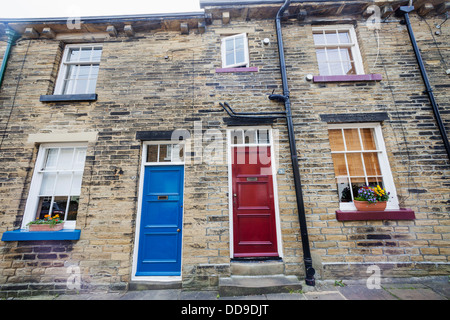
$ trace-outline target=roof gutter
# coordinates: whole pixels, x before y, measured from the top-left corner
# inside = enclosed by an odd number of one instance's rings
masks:
[[[412,6],[411,0],[409,6],[401,6],[398,10],[398,14],[403,15],[404,19],[414,51],[426,89],[438,127],[449,159],[450,161],[450,147],[449,140],[446,133],[445,127],[441,118],[438,106],[436,101],[434,97],[433,91],[428,78],[422,58],[412,29],[409,17],[409,12],[414,11],[414,6]]]
[[[290,150],[294,179],[297,204],[298,218],[300,226],[301,239],[302,243],[304,264],[306,273],[305,283],[310,286],[315,286],[315,281],[314,277],[315,271],[312,265],[312,260],[310,250],[306,221],[300,174],[299,170],[295,136],[292,117],[288,85],[287,81],[286,68],[282,35],[281,24],[281,18],[284,12],[290,6],[290,0],[286,0],[277,13],[275,21],[276,23],[276,29],[282,82],[283,95],[273,94],[269,96],[269,99],[284,102],[285,108],[289,142],[290,146]]]

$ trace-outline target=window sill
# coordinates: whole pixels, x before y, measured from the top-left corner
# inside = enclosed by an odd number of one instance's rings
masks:
[[[218,73],[228,73],[247,72],[259,72],[258,67],[242,67],[238,68],[216,68],[215,72]]]
[[[336,219],[339,221],[357,221],[366,220],[364,221],[373,220],[415,220],[415,215],[413,210],[404,208],[400,208],[399,210],[372,211],[348,211],[336,210]]]
[[[85,101],[96,101],[97,99],[97,94],[93,93],[94,94],[83,94],[63,95],[41,95],[40,97],[40,101],[43,102],[64,102]]]
[[[348,82],[369,81],[379,81],[383,80],[381,74],[366,74],[362,75],[343,75],[321,76],[314,76],[313,78],[313,82],[318,83],[329,82]]]
[[[79,240],[80,238],[81,230],[73,229],[66,229],[58,231],[30,231],[23,229],[16,229],[18,230],[8,231],[4,232],[2,236],[2,241],[23,241],[46,240]]]

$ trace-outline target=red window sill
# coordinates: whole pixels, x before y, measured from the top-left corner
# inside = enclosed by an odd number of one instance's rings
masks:
[[[345,221],[378,220],[415,220],[415,215],[413,210],[404,208],[400,208],[399,210],[372,211],[346,211],[336,210],[336,219],[339,221]]]
[[[258,67],[242,67],[238,68],[216,68],[215,72],[218,73],[226,73],[245,72],[259,72]]]
[[[313,78],[313,82],[347,82],[368,81],[379,81],[383,80],[381,74],[367,74],[363,75],[343,75],[321,76],[314,76]]]

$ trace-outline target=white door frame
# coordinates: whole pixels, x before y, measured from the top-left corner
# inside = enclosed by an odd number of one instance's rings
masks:
[[[271,163],[272,177],[274,197],[275,219],[276,230],[277,248],[279,258],[283,258],[283,252],[281,228],[278,197],[277,180],[277,172],[278,162],[276,161],[274,143],[274,136],[272,128],[263,126],[249,127],[241,126],[243,127],[234,127],[230,129],[227,129],[227,151],[228,173],[228,179],[229,223],[230,245],[230,259],[234,258],[234,248],[233,225],[233,203],[232,180],[232,155],[231,151],[232,147],[241,146],[270,146],[271,152]],[[270,144],[253,144],[231,145],[231,131],[239,129],[246,130],[249,129],[267,129],[269,133]]]
[[[183,165],[184,169],[183,170],[184,177],[183,178],[183,197],[182,220],[184,222],[184,205],[185,167],[185,162],[147,162],[147,153],[149,145],[157,145],[180,144],[186,145],[185,142],[180,141],[177,143],[173,143],[169,140],[163,141],[144,141],[142,145],[141,164],[139,181],[137,214],[136,217],[134,246],[132,262],[132,268],[131,281],[158,281],[163,282],[178,281],[182,281],[182,272],[180,276],[136,276],[138,257],[140,235],[142,200],[143,187],[144,183],[145,167],[150,166],[168,166]],[[183,267],[183,236],[181,242],[181,270]]]

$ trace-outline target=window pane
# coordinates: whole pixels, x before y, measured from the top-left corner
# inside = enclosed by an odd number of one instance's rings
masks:
[[[244,63],[245,61],[245,54],[244,50],[237,50],[235,54],[236,55],[236,59],[235,63],[237,64],[240,63]]]
[[[77,80],[75,86],[73,93],[74,94],[85,94],[87,92],[88,80]]]
[[[380,170],[378,158],[378,154],[374,152],[369,152],[371,153],[365,153],[363,154],[365,167],[366,168],[366,172],[368,176],[381,176],[381,170]]]
[[[328,61],[335,61],[333,62],[339,61],[341,60],[339,54],[339,49],[337,48],[327,48]]]
[[[91,66],[89,65],[81,65],[83,66],[79,66],[78,77],[76,78],[81,79],[88,79],[90,74]]]
[[[70,193],[72,195],[80,195],[81,193],[82,174],[82,172],[77,172],[73,174],[72,183]],[[67,194],[69,194],[68,192]]]
[[[336,31],[337,30],[326,30],[325,33],[326,43],[329,44],[337,44],[338,42],[338,37]]]
[[[235,64],[234,56],[234,52],[230,52],[229,54],[227,51],[226,56],[226,65],[231,65]]]
[[[147,162],[157,162],[158,160],[158,145],[148,145],[147,152]]]
[[[184,151],[183,144],[176,144],[171,146],[171,153],[172,151],[171,157],[171,161],[174,162],[179,162],[183,161]]]
[[[316,45],[325,44],[325,37],[323,33],[324,32],[318,32],[313,34],[314,42]]]
[[[369,128],[365,128],[360,130],[361,134],[364,150],[377,150],[374,137],[373,130],[374,129]]]
[[[332,154],[332,157],[334,166],[335,176],[338,177],[347,176],[347,171],[344,154]]]
[[[38,205],[36,215],[36,219],[44,219],[45,215],[47,215],[49,214],[49,210],[51,203],[52,197],[47,197],[49,196],[45,197],[39,197]]]
[[[258,130],[258,142],[261,144],[268,144],[270,143],[269,132],[267,129],[262,129]]]
[[[76,75],[78,71],[79,66],[77,65],[69,65],[67,68],[66,79],[76,79]]]
[[[73,169],[76,170],[83,170],[85,162],[86,154],[86,148],[76,148],[75,151],[75,155]]]
[[[341,64],[342,63],[331,63],[329,64],[330,68],[331,75],[343,75],[343,70]]]
[[[74,49],[70,49],[67,57],[67,61],[74,62],[79,61],[80,52],[80,48],[72,48]]]
[[[72,165],[74,153],[74,148],[61,148],[60,151],[57,168],[59,170],[68,170],[72,169]]]
[[[78,210],[79,202],[79,196],[72,196],[71,198],[70,196],[70,201],[67,215],[66,220],[76,220]]]
[[[244,134],[245,144],[253,144],[257,143],[256,130],[252,129],[247,129]]]
[[[92,47],[84,47],[86,48],[81,48],[79,59],[80,62],[86,62],[91,61],[91,59]]]
[[[92,57],[91,61],[95,62],[99,62],[101,57],[102,52],[102,48],[94,48],[93,52],[92,53]]]
[[[59,148],[54,148],[50,149],[47,149],[47,156],[44,167],[46,169],[54,169],[56,168],[56,164],[58,153]]]
[[[340,129],[331,129],[327,131],[329,132],[329,138],[331,150],[334,151],[345,151],[343,138],[342,135],[342,130]]]
[[[55,188],[54,195],[69,195],[71,186],[71,183],[72,173],[68,172],[59,172],[56,179],[56,184]]]
[[[56,177],[56,173],[54,172],[45,172],[47,173],[43,173],[43,176],[40,189],[39,195],[45,196],[49,196],[53,195],[54,186],[55,186]]]
[[[326,60],[326,58],[325,49],[316,49],[316,53],[317,59],[319,63],[327,61]]]
[[[360,153],[346,153],[348,166],[350,176],[359,176],[364,177],[364,173],[362,161]]]
[[[350,41],[350,37],[348,32],[346,31],[339,31],[338,34],[339,42],[342,43],[351,43]]]
[[[170,162],[171,160],[171,145],[160,145],[160,151],[159,162]]]
[[[328,64],[324,62],[319,62],[318,66],[319,68],[319,74],[323,76],[326,75],[330,75],[329,68],[328,69]]]
[[[62,196],[64,197],[54,197],[54,200],[51,215],[53,217],[57,215],[59,215],[60,220],[64,220],[65,216],[65,212],[66,210],[68,197],[66,196]]]
[[[337,185],[340,202],[351,202],[352,200],[351,193],[349,185],[348,178],[337,178]]]
[[[356,74],[356,71],[355,66],[353,62],[343,62],[342,65],[344,69],[344,73],[347,75],[354,74]]]
[[[361,150],[361,146],[359,136],[358,129],[344,129],[344,133],[346,145],[348,151],[354,151]]]
[[[348,61],[352,60],[351,55],[351,49],[349,48],[339,48],[340,56],[341,54],[342,61]]]
[[[75,81],[76,80],[65,80],[63,91],[63,94],[72,94]]]

